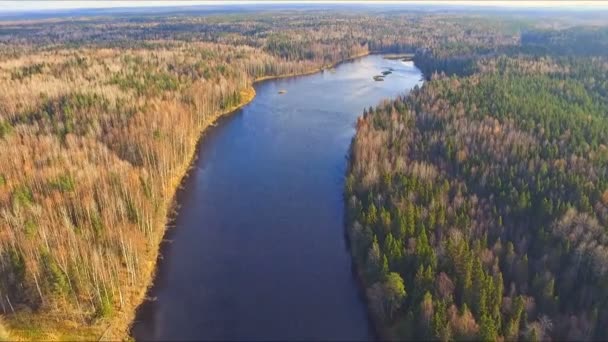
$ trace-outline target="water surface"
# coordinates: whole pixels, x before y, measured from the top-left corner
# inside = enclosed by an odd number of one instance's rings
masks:
[[[420,82],[421,72],[410,62],[385,60],[380,56],[369,56],[339,66],[333,70],[307,76],[269,81],[256,85],[257,96],[252,102],[208,131],[202,140],[194,168],[177,197],[180,208],[173,227],[167,234],[168,243],[164,246],[155,285],[149,295],[157,300],[144,303],[139,311],[132,333],[139,340],[185,340],[189,339],[236,340],[268,339],[309,340],[368,340],[373,338],[365,307],[354,278],[344,236],[344,207],[342,196],[347,151],[354,132],[354,123],[364,108],[378,104],[383,99],[403,94]],[[371,78],[387,68],[394,70],[382,83]]]

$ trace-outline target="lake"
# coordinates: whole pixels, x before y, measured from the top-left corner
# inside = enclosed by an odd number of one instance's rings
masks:
[[[149,295],[157,300],[145,302],[138,312],[131,334],[138,340],[181,340],[194,339],[217,340],[369,340],[374,338],[364,302],[353,273],[350,255],[346,245],[344,221],[343,185],[349,145],[355,132],[354,124],[365,108],[378,104],[381,100],[403,94],[421,83],[422,74],[411,62],[384,59],[376,54],[341,64],[334,69],[311,75],[267,81],[255,85],[257,95],[253,101],[206,131],[197,152],[198,157],[176,198],[180,207],[173,226],[168,230],[157,275]],[[393,71],[381,81],[374,81],[372,77],[389,68]]]

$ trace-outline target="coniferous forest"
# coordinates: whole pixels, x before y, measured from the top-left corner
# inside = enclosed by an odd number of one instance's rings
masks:
[[[470,54],[464,67],[458,53],[449,52],[436,64],[428,60],[429,81],[408,95],[365,110],[357,125],[357,134],[353,141],[346,191],[352,252],[366,286],[370,308],[389,337],[402,339],[547,340],[606,340],[607,305],[608,225],[608,67],[604,42],[595,40],[606,32],[571,30],[522,35],[521,46],[499,55]]]
[[[254,98],[253,82],[260,79],[314,72],[353,57],[374,53],[411,53],[427,79],[423,86],[404,96],[364,110],[352,144],[345,190],[350,248],[380,335],[394,339],[480,339],[487,340],[608,339],[608,287],[608,31],[596,17],[593,25],[561,15],[539,18],[533,15],[465,14],[417,11],[277,11],[242,13],[195,13],[0,20],[0,339],[122,339],[128,335],[128,328],[152,278],[159,246],[173,208],[173,197],[192,159],[200,134],[217,119]]]

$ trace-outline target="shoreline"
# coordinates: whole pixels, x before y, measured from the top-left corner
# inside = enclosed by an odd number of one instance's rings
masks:
[[[358,287],[360,296],[364,303],[367,313],[368,320],[377,340],[382,341],[391,341],[395,340],[394,332],[391,326],[386,324],[381,317],[379,317],[374,313],[369,304],[369,300],[367,296],[367,291],[368,287],[363,276],[363,271],[364,265],[360,265],[356,260],[352,254],[351,243],[351,235],[352,225],[347,221],[350,214],[348,207],[348,201],[346,197],[346,192],[343,193],[344,209],[344,237],[346,241],[347,248],[351,261],[352,272]],[[352,140],[348,150],[348,162],[346,176],[348,174],[351,167],[350,162],[352,146]],[[382,52],[378,51],[368,53],[382,55]],[[386,58],[384,59],[395,60],[399,60],[402,58]],[[385,56],[393,57],[390,54]],[[353,140],[357,133],[356,131]]]
[[[384,323],[381,318],[377,317],[374,313],[369,304],[369,300],[367,296],[367,287],[363,277],[363,266],[359,265],[351,254],[350,239],[350,228],[348,224],[345,224],[347,244],[347,249],[351,259],[351,266],[354,279],[357,284],[360,296],[364,303],[370,327],[371,327],[376,339],[380,341],[393,341],[394,339],[392,335],[390,327],[385,324]]]
[[[315,74],[322,71],[337,67],[338,65],[374,54],[374,53],[368,51],[368,52],[363,53],[352,56],[332,64],[325,65],[313,70],[300,73],[294,73],[282,75],[274,75],[259,77],[253,80],[252,86],[255,86],[255,84],[271,80],[281,79],[285,78],[305,76]]]
[[[210,127],[214,127],[218,120],[239,110],[251,102],[255,99],[256,93],[253,83],[240,92],[244,99],[238,104],[216,114],[205,125],[193,143],[193,152],[187,163],[176,173],[171,181],[171,195],[166,198],[170,199],[162,213],[165,218],[163,230],[159,232],[160,238],[154,245],[155,247],[150,256],[150,260],[146,261],[144,273],[145,284],[136,294],[133,306],[124,311],[123,318],[119,315],[111,320],[101,336],[96,340],[101,341],[110,341],[118,339],[123,340],[132,339],[130,332],[137,313],[140,307],[146,302],[148,293],[154,285],[154,281],[158,267],[158,263],[163,242],[170,229],[178,208],[176,197],[185,180],[189,175],[197,158],[198,147],[205,133]]]

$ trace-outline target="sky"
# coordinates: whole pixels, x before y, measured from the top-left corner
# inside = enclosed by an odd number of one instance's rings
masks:
[[[348,3],[358,3],[391,4],[399,3],[422,4],[461,5],[520,7],[575,7],[579,9],[586,7],[608,7],[608,1],[577,0],[547,1],[535,1],[513,0],[509,1],[501,0],[483,0],[471,1],[463,0],[423,1],[419,0],[409,1],[349,1],[309,0],[305,1],[299,0],[255,1],[185,1],[181,0],[173,1],[166,1],[158,0],[150,1],[142,0],[110,1],[106,0],[98,1],[77,1],[73,0],[67,1],[31,1],[27,0],[23,1],[4,1],[0,0],[0,11],[9,12],[17,12],[41,10],[57,10],[87,8],[109,8],[132,7],[173,7],[203,5],[227,5],[260,4],[277,3],[281,4],[292,3],[315,3],[319,4]]]

